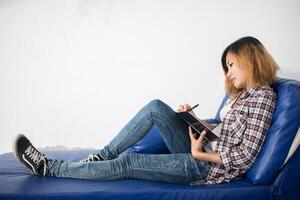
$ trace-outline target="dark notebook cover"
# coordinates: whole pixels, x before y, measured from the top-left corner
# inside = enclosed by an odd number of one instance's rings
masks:
[[[191,126],[194,132],[196,131],[195,136],[197,138],[199,137],[201,133],[204,129],[207,131],[205,137],[206,140],[210,141],[214,141],[221,140],[212,130],[205,125],[202,120],[196,118],[195,116],[188,112],[177,112],[177,115],[181,118],[190,126]]]

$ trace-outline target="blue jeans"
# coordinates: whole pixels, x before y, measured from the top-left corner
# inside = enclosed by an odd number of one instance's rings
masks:
[[[50,159],[47,165],[51,176],[62,177],[85,179],[102,180],[131,179],[140,179],[154,181],[159,181],[171,183],[189,183],[196,180],[204,179],[207,175],[210,166],[208,162],[194,159],[191,154],[191,149],[190,140],[188,132],[188,127],[176,114],[168,105],[159,100],[153,100],[142,108],[125,126],[109,144],[98,152],[105,160],[85,163],[79,162],[67,162],[60,160]],[[135,144],[147,134],[154,124],[159,129],[162,137],[168,148],[171,154],[128,154],[122,153]]]

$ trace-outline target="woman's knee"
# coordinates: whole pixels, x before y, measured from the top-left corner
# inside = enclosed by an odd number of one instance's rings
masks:
[[[158,112],[161,117],[161,115],[168,116],[173,116],[175,112],[174,111],[171,107],[159,99],[153,99],[155,100],[151,100],[146,106],[145,109],[147,113],[158,114]]]
[[[169,107],[168,105],[161,100],[159,99],[154,99],[150,101],[147,105],[147,107],[151,107],[150,108],[155,110],[157,109],[160,110],[165,107]]]

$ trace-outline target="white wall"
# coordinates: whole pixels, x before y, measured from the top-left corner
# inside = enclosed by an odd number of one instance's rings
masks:
[[[202,1],[188,0],[177,1],[171,0],[76,0],[48,0],[42,1],[0,0],[0,153],[11,151],[11,141],[14,135],[19,132],[27,134],[37,146],[63,144],[69,147],[79,146],[84,147],[103,147],[143,105],[155,98],[160,98],[176,110],[178,104],[186,102],[193,104],[200,103],[197,113],[202,118],[213,117],[224,94],[223,85],[223,77],[220,61],[221,54],[225,47],[240,37],[250,35],[257,37],[267,48],[280,65],[281,69],[280,76],[300,80],[300,27],[300,3],[296,0],[254,0],[250,1],[230,0],[225,1],[209,0]]]

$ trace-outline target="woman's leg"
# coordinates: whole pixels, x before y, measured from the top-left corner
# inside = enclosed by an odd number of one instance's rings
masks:
[[[50,159],[46,157],[33,146],[26,136],[19,134],[14,141],[14,154],[34,175],[49,176],[64,177],[86,179],[104,180],[127,179],[138,179],[167,182],[172,183],[186,183],[202,179],[206,176],[210,165],[207,162],[194,159],[190,153],[176,154],[155,154],[151,155],[147,154],[130,154],[124,155],[112,160],[108,160],[100,162],[67,162],[59,160]]]
[[[99,180],[133,179],[138,179],[154,181],[159,181],[171,183],[189,183],[193,181],[203,179],[206,177],[209,167],[208,163],[204,161],[195,160],[191,154],[186,153],[184,154],[128,154],[113,160],[108,160],[100,162],[90,162],[86,163],[78,162],[66,162],[59,160],[48,160],[47,165],[49,172],[47,175],[51,176],[73,178]]]
[[[99,153],[104,160],[110,160],[116,158],[123,152],[135,144],[141,139],[145,136],[152,127],[154,125],[159,129],[162,137],[171,153],[190,153],[190,141],[188,133],[188,126],[177,115],[175,111],[171,109],[168,105],[163,102],[159,100],[153,100],[142,108],[121,130],[116,136],[109,144],[99,151]]]

